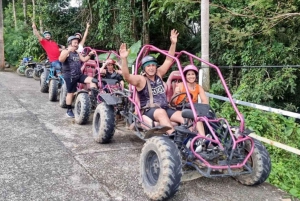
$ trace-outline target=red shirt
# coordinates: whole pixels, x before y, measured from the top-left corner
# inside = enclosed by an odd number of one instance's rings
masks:
[[[51,40],[47,40],[43,38],[40,42],[40,43],[46,52],[48,57],[51,63],[52,62],[58,60],[58,59],[60,55],[59,47],[58,47],[57,43]]]

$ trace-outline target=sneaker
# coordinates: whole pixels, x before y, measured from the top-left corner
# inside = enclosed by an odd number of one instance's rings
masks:
[[[73,111],[71,110],[67,110],[66,116],[67,115],[69,117],[74,118],[75,117]]]
[[[199,152],[198,153],[202,151],[203,149],[203,139],[200,139],[195,142],[196,147],[195,152]]]

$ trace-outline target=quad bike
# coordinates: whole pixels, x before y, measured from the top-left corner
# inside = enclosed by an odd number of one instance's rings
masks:
[[[36,80],[40,80],[40,77],[44,70],[44,67],[49,68],[50,66],[50,62],[47,58],[45,61],[41,63],[37,63],[37,64],[34,69],[33,74],[32,74],[34,79]]]
[[[85,84],[79,83],[77,87],[77,91],[73,100],[74,108],[75,122],[81,125],[87,123],[91,112],[96,108],[100,101],[100,94],[108,93],[115,89],[119,87],[118,83],[114,80],[108,79],[102,79],[100,72],[100,68],[99,66],[102,61],[99,61],[98,57],[96,57],[95,60],[90,60],[84,63],[81,68],[82,74],[95,78],[91,81],[97,85],[99,89],[91,89],[89,84]],[[66,87],[64,84],[61,89],[60,98],[60,107],[66,107],[66,101],[65,103],[66,93]],[[114,51],[94,50],[97,53],[107,53],[107,57],[108,59],[111,55],[115,55],[118,59],[119,58],[118,54]],[[87,46],[84,51],[85,52],[93,50]]]
[[[24,57],[20,65],[17,70],[17,73],[20,75],[24,75],[28,78],[32,78],[33,76],[33,70],[36,66],[37,65],[36,62],[33,61],[33,57],[31,56],[29,57]]]
[[[132,131],[140,138],[146,141],[142,149],[140,157],[140,176],[145,194],[152,200],[165,200],[171,198],[179,189],[181,181],[182,175],[191,170],[195,170],[201,175],[209,178],[218,177],[232,177],[244,185],[252,186],[262,184],[268,177],[271,170],[271,163],[269,155],[265,147],[258,141],[248,136],[251,131],[245,128],[244,120],[234,102],[222,75],[218,67],[200,58],[185,51],[178,52],[176,57],[171,56],[165,51],[150,45],[145,45],[140,52],[136,61],[137,67],[141,65],[141,57],[152,51],[158,52],[174,59],[174,61],[178,68],[178,71],[173,71],[168,78],[166,90],[168,102],[170,101],[174,88],[173,81],[180,79],[183,83],[187,92],[187,85],[179,59],[183,55],[188,57],[191,64],[195,60],[205,63],[210,67],[216,70],[233,108],[240,120],[240,125],[233,128],[225,118],[217,118],[215,114],[209,105],[203,104],[193,103],[190,93],[186,93],[186,100],[181,103],[182,116],[185,120],[184,124],[174,126],[175,132],[174,136],[163,135],[171,127],[161,126],[158,122],[154,122],[142,114],[135,87],[129,86],[129,90],[117,91],[107,94],[107,97],[102,99],[95,112],[93,122],[93,135],[98,137],[98,141],[108,142],[112,137],[115,130],[116,120],[116,113],[122,114],[123,119]],[[197,122],[202,122],[205,130],[205,135],[199,135],[195,129]],[[134,73],[138,75],[138,68],[136,68]]]
[[[61,86],[63,85],[64,81],[63,77],[61,75],[57,76],[56,72],[55,67],[51,66],[44,66],[43,68],[43,72],[41,73],[40,80],[40,91],[43,93],[48,93],[49,91],[49,100],[52,101],[57,101],[60,95]]]

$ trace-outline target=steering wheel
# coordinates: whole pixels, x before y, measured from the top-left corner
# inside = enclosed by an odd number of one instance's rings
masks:
[[[170,106],[176,108],[176,109],[180,109],[184,108],[184,105],[188,102],[187,97],[187,93],[185,92],[180,92],[182,93],[177,94],[171,98],[170,102]],[[173,101],[181,95],[182,95],[185,94],[185,96],[183,100],[178,104],[176,106],[175,103]],[[193,98],[193,96],[190,92],[191,98]]]

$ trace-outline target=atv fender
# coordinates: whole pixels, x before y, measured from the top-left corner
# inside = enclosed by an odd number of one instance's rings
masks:
[[[121,97],[120,99],[119,97],[109,94],[100,94],[99,97],[100,95],[100,99],[108,105],[116,105],[122,103]]]
[[[75,97],[82,93],[88,93],[88,91],[84,90],[79,90],[80,91],[76,91],[74,94],[74,98]]]

